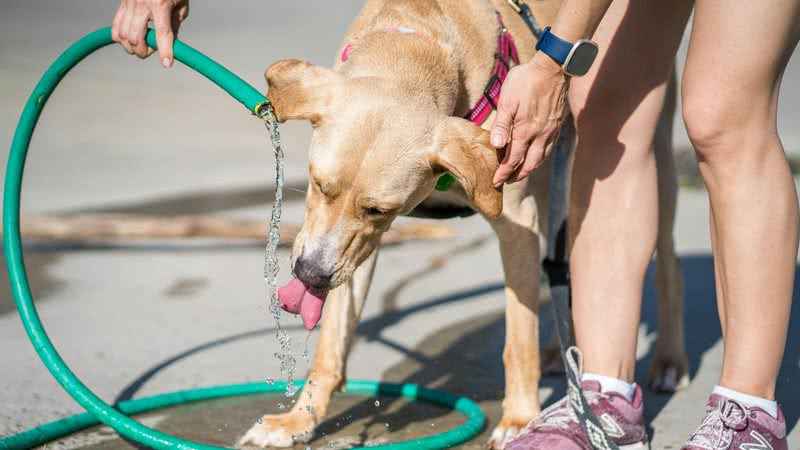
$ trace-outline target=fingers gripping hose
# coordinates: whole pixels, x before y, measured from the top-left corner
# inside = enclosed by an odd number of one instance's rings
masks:
[[[103,28],[79,40],[63,53],[46,72],[35,88],[24,109],[13,138],[6,172],[3,217],[4,245],[11,288],[22,322],[31,342],[46,367],[61,385],[88,413],[59,420],[0,440],[0,449],[20,449],[33,447],[102,422],[128,438],[154,449],[221,449],[218,447],[196,443],[171,436],[145,426],[127,416],[173,405],[217,398],[277,391],[286,387],[277,383],[272,386],[262,383],[230,385],[183,391],[128,401],[112,406],[105,403],[79,380],[58,354],[43,327],[34,304],[25,270],[20,233],[20,209],[21,187],[26,157],[32,134],[45,103],[65,74],[87,56],[96,50],[112,43],[110,28]],[[467,441],[479,433],[486,419],[479,407],[470,400],[439,391],[430,390],[411,385],[389,384],[365,381],[350,381],[346,387],[348,392],[373,395],[381,394],[402,396],[412,400],[420,400],[456,409],[467,416],[467,422],[459,427],[444,433],[414,440],[372,448],[416,449],[446,448]],[[180,41],[175,41],[174,48],[175,58],[200,73],[219,86],[252,112],[261,116],[269,101],[249,84],[206,56]],[[151,30],[147,36],[147,44],[156,49],[155,34]]]

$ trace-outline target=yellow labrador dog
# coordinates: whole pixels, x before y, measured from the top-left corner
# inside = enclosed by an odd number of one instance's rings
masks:
[[[539,396],[540,360],[538,325],[539,275],[550,169],[548,163],[526,181],[506,186],[501,193],[491,183],[498,164],[498,154],[489,144],[487,128],[491,125],[493,101],[509,65],[532,58],[536,39],[516,11],[504,0],[368,0],[346,35],[333,70],[294,60],[279,61],[267,69],[268,93],[280,121],[298,119],[311,121],[313,129],[309,159],[309,182],[305,220],[293,249],[293,272],[297,278],[281,293],[284,309],[301,313],[308,328],[316,324],[324,300],[326,306],[318,346],[313,362],[313,397],[302,393],[290,413],[265,416],[242,437],[240,446],[281,447],[312,439],[315,428],[325,416],[332,394],[343,386],[348,351],[363,308],[375,264],[380,238],[398,215],[460,214],[466,209],[479,212],[489,221],[499,240],[506,287],[505,397],[502,417],[490,437],[489,448],[500,449],[540,412]],[[671,238],[675,201],[675,178],[671,160],[670,137],[672,109],[665,111],[655,147],[660,155],[662,219],[658,250],[659,338],[651,378],[662,387],[675,388],[686,373],[682,323],[682,285]],[[545,26],[554,17],[558,0],[531,2],[537,21]],[[434,190],[438,180],[450,173],[458,182],[447,192]]]

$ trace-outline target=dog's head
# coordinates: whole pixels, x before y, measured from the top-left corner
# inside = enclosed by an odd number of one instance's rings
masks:
[[[497,152],[489,145],[488,133],[467,120],[443,115],[438,111],[434,100],[395,82],[368,77],[351,77],[297,60],[278,61],[267,69],[268,95],[279,121],[296,119],[309,120],[313,127],[309,159],[309,183],[304,224],[296,239],[293,251],[294,273],[307,287],[325,292],[345,282],[379,243],[381,235],[398,216],[409,212],[432,193],[438,177],[448,171],[456,177],[474,206],[486,216],[497,217],[502,211],[502,193],[493,187],[492,178],[498,164]]]

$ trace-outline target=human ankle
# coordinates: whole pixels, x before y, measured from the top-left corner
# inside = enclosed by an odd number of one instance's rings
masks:
[[[630,382],[617,378],[598,374],[586,372],[582,376],[582,381],[594,381],[599,383],[601,392],[605,393],[614,392],[620,394],[629,402],[633,400],[636,390],[636,382]]]
[[[715,394],[720,395],[738,402],[743,406],[750,408],[756,407],[762,409],[774,418],[778,418],[778,406],[776,401],[761,397],[751,395],[735,390],[718,385],[714,387],[712,393]]]
[[[775,383],[771,383],[767,381],[763,382],[755,382],[752,376],[746,373],[737,373],[733,371],[725,371],[724,368],[717,385],[744,394],[769,400],[775,400]]]

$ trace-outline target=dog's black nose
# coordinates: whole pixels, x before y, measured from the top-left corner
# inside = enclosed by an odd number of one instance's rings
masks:
[[[328,273],[320,267],[314,259],[301,256],[295,262],[293,271],[295,276],[307,286],[313,288],[321,290],[325,290],[329,289],[332,274]]]

